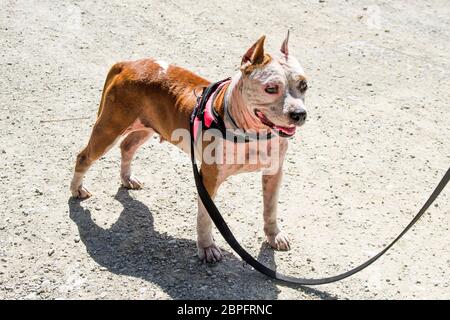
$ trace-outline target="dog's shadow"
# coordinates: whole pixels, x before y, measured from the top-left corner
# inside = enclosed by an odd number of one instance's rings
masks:
[[[86,247],[89,254],[99,265],[116,274],[137,277],[158,285],[167,295],[174,299],[277,299],[279,291],[274,282],[245,265],[232,254],[225,252],[223,261],[213,266],[204,265],[200,264],[196,256],[196,245],[194,241],[188,239],[176,238],[156,232],[153,227],[153,215],[149,208],[141,202],[132,198],[127,189],[120,187],[115,197],[124,207],[118,220],[108,229],[101,228],[92,219],[90,210],[83,208],[80,201],[75,199],[69,199],[70,218],[77,224],[81,240]],[[273,251],[263,244],[260,250],[259,259],[274,268],[274,260]],[[334,299],[330,295],[324,292],[309,288],[296,286],[307,293],[323,299]]]

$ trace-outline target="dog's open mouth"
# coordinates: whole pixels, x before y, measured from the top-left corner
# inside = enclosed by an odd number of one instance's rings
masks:
[[[256,109],[255,110],[255,114],[258,119],[265,125],[274,130],[282,137],[291,137],[295,134],[296,130],[296,126],[293,125],[288,127],[278,126],[276,125],[272,122],[260,111]]]

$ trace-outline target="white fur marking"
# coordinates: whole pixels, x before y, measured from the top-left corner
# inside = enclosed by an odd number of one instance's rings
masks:
[[[74,172],[73,178],[72,179],[70,189],[71,187],[72,192],[76,192],[80,186],[81,186],[83,181],[84,173],[78,172]]]
[[[165,73],[166,73],[169,66],[168,62],[162,60],[158,60],[154,62],[159,65],[162,69],[162,72]]]

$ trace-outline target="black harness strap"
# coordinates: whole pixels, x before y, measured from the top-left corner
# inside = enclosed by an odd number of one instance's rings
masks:
[[[231,77],[226,79],[213,83],[203,89],[203,92],[201,96],[197,97],[197,103],[191,116],[191,122],[195,120],[196,118],[201,120],[203,130],[216,129],[221,133],[223,139],[236,143],[248,143],[257,140],[271,140],[274,136],[270,131],[266,134],[252,133],[241,130],[231,130],[226,128],[224,120],[217,112],[214,107],[214,101],[221,90],[216,90],[223,82],[230,81]],[[206,104],[211,97],[211,112],[214,119],[209,127],[205,124],[204,117]],[[227,108],[226,113],[233,125],[237,127],[236,123],[229,113]]]
[[[376,255],[360,265],[344,273],[331,277],[312,279],[298,278],[281,274],[267,267],[251,256],[239,243],[236,239],[204,186],[201,175],[198,169],[195,158],[193,128],[193,122],[191,119],[190,131],[191,129],[191,159],[195,181],[198,193],[202,202],[214,223],[221,234],[234,251],[247,263],[255,269],[264,274],[272,278],[288,283],[300,285],[320,285],[335,282],[347,278],[364,269],[376,261],[394,245],[421,217],[435,200],[448,183],[450,178],[450,167],[426,202],[409,224],[406,227],[392,242]]]

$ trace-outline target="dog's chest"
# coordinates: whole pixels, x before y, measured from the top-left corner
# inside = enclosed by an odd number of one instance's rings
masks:
[[[277,172],[287,148],[287,142],[277,137],[270,140],[258,140],[247,143],[234,143],[230,141],[224,141],[221,152],[216,160],[221,174],[228,176],[235,174],[244,172],[265,171],[270,171]]]

